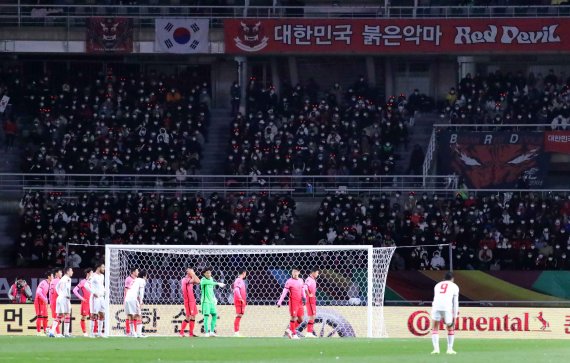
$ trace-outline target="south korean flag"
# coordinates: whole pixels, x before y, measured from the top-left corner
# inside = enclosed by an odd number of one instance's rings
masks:
[[[209,19],[155,19],[155,50],[161,52],[182,54],[191,53],[208,53],[208,47]]]

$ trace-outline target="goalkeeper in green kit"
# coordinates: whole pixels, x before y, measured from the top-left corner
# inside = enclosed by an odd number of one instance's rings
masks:
[[[205,337],[216,337],[215,329],[217,320],[217,309],[216,311],[217,300],[214,293],[214,286],[225,287],[225,284],[217,282],[212,279],[212,268],[208,267],[202,272],[203,276],[200,281],[201,295],[201,307],[204,318],[204,325]]]

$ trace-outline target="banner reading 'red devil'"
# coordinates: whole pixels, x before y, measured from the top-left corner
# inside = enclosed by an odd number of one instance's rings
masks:
[[[523,18],[499,19],[493,19],[228,19],[224,20],[225,48],[227,53],[241,54],[326,53],[340,54],[357,53],[394,54],[427,53],[462,54],[475,53],[547,53],[570,52],[570,22],[562,18]]]

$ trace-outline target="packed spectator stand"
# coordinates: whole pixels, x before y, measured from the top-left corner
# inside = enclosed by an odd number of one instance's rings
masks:
[[[251,244],[255,245],[292,243],[295,238],[291,230],[296,218],[294,201],[288,197],[238,194],[224,198],[215,193],[205,197],[198,194],[173,196],[157,193],[150,194],[136,193],[111,194],[107,193],[80,193],[71,197],[57,192],[48,193],[30,192],[23,197],[20,204],[21,214],[21,233],[18,243],[18,265],[61,265],[65,262],[66,244],[101,246],[105,244]],[[96,251],[100,253],[104,250],[80,247],[71,247],[70,252],[80,255],[80,261],[84,260],[86,267]]]
[[[86,174],[193,174],[200,168],[202,147],[207,137],[207,127],[210,121],[209,109],[210,97],[207,83],[193,83],[190,76],[177,78],[154,73],[142,74],[121,73],[110,70],[93,78],[80,73],[71,77],[59,75],[52,77],[48,74],[31,79],[10,68],[4,74],[8,90],[14,101],[13,113],[18,119],[25,148],[25,155],[22,167],[23,172],[62,175],[67,173]]]
[[[570,220],[570,198],[557,195],[542,196],[530,193],[504,193],[476,196],[461,192],[449,198],[435,194],[383,194],[364,199],[348,195],[330,195],[321,202],[317,218],[318,230],[314,238],[320,244],[372,244],[376,246],[409,246],[431,244],[453,244],[453,267],[459,269],[498,270],[502,269],[543,270],[568,269],[570,252]],[[427,248],[398,249],[392,268],[397,269],[442,269],[449,266],[448,250],[441,247]]]
[[[103,245],[109,243],[212,244],[276,244],[295,243],[396,245],[453,244],[452,257],[455,269],[510,269],[539,270],[568,269],[570,199],[562,195],[529,193],[470,195],[465,191],[453,195],[390,193],[361,198],[356,195],[332,194],[323,199],[315,220],[316,229],[295,236],[291,230],[297,220],[295,200],[287,196],[197,194],[110,193],[27,193],[21,201],[21,232],[17,246],[18,266],[63,265],[67,244]],[[91,80],[79,74],[69,81],[46,76],[31,80],[10,69],[3,74],[8,89],[15,95],[12,114],[18,117],[17,126],[3,129],[21,133],[26,153],[22,171],[34,173],[171,174],[199,169],[201,146],[206,140],[209,120],[209,92],[207,83],[180,84],[179,80],[152,73],[142,75],[122,74],[110,71]],[[417,92],[390,98],[387,102],[379,102],[362,77],[345,89],[337,83],[323,93],[314,82],[283,88],[279,92],[252,79],[247,87],[246,113],[242,116],[235,107],[226,173],[236,175],[250,175],[259,180],[265,175],[388,175],[396,159],[394,149],[406,143],[408,120],[427,100]],[[495,73],[486,76],[465,77],[442,104],[453,123],[524,123],[540,123],[560,119],[555,127],[564,127],[566,118],[568,80],[551,72],[546,77]],[[442,269],[450,266],[449,255],[446,247],[398,249],[391,266],[395,269]],[[70,248],[70,257],[80,267],[98,258],[94,249]]]
[[[160,194],[129,193],[120,195],[93,193],[79,194],[71,198],[52,192],[46,197],[33,191],[22,199],[21,235],[18,244],[18,264],[25,265],[63,264],[66,243],[96,245],[108,243],[155,244],[251,244],[255,245],[304,243],[315,244],[371,244],[375,246],[413,246],[398,250],[391,265],[393,269],[431,270],[449,267],[448,246],[412,247],[416,245],[452,244],[453,266],[458,269],[503,270],[552,270],[569,268],[570,199],[560,195],[543,196],[531,193],[503,193],[475,196],[462,192],[449,196],[391,193],[362,198],[350,195],[329,195],[322,200],[314,222],[316,229],[295,236],[291,230],[297,220],[295,200],[285,196],[245,195],[230,195],[224,198],[215,193],[207,197],[199,195],[167,196]],[[79,247],[69,249],[87,264],[95,251]]]
[[[405,95],[390,97],[386,103],[378,101],[362,75],[354,84],[345,88],[337,83],[324,92],[319,92],[319,87],[314,80],[292,86],[285,85],[279,94],[273,86],[264,87],[254,78],[250,79],[246,92],[246,114],[237,113],[232,123],[226,171],[228,175],[251,175],[255,177],[268,175],[391,175],[398,157],[394,150],[401,145],[408,145],[408,123],[413,114],[415,103],[409,102]],[[412,102],[417,95],[419,103],[419,94],[409,97]]]
[[[458,86],[450,89],[442,106],[443,110],[441,116],[444,121],[448,121],[452,124],[488,124],[492,125],[513,124],[551,124],[553,129],[566,129],[570,115],[570,94],[569,90],[570,80],[564,73],[558,75],[550,69],[547,75],[530,73],[526,75],[521,72],[511,73],[494,72],[487,75],[475,74],[468,74],[460,82]]]

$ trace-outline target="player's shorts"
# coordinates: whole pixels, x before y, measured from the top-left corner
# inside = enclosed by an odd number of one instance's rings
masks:
[[[126,300],[124,305],[125,307],[125,313],[128,315],[141,315],[141,310],[139,302],[136,300]]]
[[[184,304],[185,312],[187,316],[194,316],[198,314],[198,311],[197,306],[195,301],[186,301],[185,299]]]
[[[50,309],[52,316],[52,318],[56,318],[57,317],[56,308],[56,299],[50,299],[49,301]]]
[[[70,300],[64,297],[58,297],[56,303],[56,313],[59,314],[67,314],[71,313],[71,305]]]
[[[105,301],[103,297],[96,297],[96,298],[92,296],[90,300],[90,313],[93,314],[105,313],[106,311],[106,306]]]
[[[304,311],[302,303],[298,302],[300,303],[289,304],[289,309],[291,318],[292,317],[301,317],[301,319],[304,315]]]
[[[202,315],[210,315],[214,314],[217,315],[217,311],[216,306],[215,304],[207,303],[203,304],[202,305]]]
[[[87,301],[83,301],[81,302],[80,311],[80,315],[83,316],[89,316],[90,314],[90,304],[88,299]]]
[[[446,325],[451,325],[453,322],[453,316],[452,311],[438,310],[432,309],[431,316],[431,318],[435,321],[444,321]]]
[[[34,304],[36,315],[39,316],[43,316],[47,317],[48,315],[48,307],[46,302],[44,302],[41,298],[37,298],[34,300]]]
[[[236,314],[240,314],[243,315],[245,311],[246,303],[241,301],[242,300],[234,300],[234,302]]]
[[[308,301],[306,305],[307,311],[307,315],[310,316],[316,316],[317,308],[317,304],[315,300],[314,302]]]

